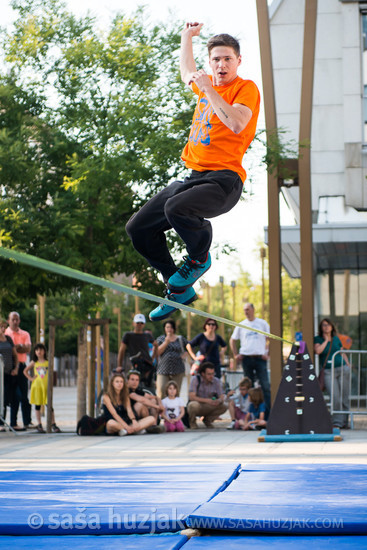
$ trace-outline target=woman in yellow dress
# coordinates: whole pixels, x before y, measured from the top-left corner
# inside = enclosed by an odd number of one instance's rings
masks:
[[[42,343],[37,343],[34,349],[33,361],[30,362],[24,370],[24,375],[32,382],[31,387],[31,392],[30,403],[35,405],[37,424],[37,431],[40,433],[46,433],[42,426],[41,419],[41,406],[47,405],[48,370],[47,349]],[[53,432],[60,433],[61,431],[55,422],[54,412],[52,408],[52,424],[51,428]],[[32,378],[30,372],[33,368],[34,375]]]

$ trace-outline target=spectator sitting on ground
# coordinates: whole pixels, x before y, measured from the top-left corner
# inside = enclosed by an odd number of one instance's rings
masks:
[[[103,394],[103,409],[106,420],[106,434],[111,435],[118,435],[122,436],[126,435],[142,433],[155,423],[153,416],[148,416],[142,420],[137,420],[131,406],[129,394],[123,375],[116,373],[110,378],[107,391]]]
[[[140,386],[140,372],[136,370],[130,370],[127,375],[127,386],[129,391],[131,404],[132,408],[138,419],[141,419],[152,415],[155,419],[155,425],[146,430],[150,433],[161,433],[161,430],[159,426],[159,414],[163,412],[164,408],[161,401],[158,397],[151,394]]]
[[[204,423],[207,428],[214,428],[213,423],[215,419],[226,411],[228,407],[224,404],[225,396],[222,386],[221,381],[215,377],[215,366],[210,362],[203,362],[199,368],[198,374],[192,377],[189,390],[189,402],[187,407],[190,429],[197,429],[196,417],[204,416]]]
[[[231,418],[231,425],[226,429],[241,429],[241,424],[240,426],[239,421],[245,419],[250,407],[249,391],[252,385],[251,381],[248,377],[244,377],[240,382],[237,391],[231,391],[227,394],[227,398],[229,398],[228,407]]]
[[[250,407],[245,419],[239,420],[240,429],[245,430],[259,430],[266,427],[267,421],[266,423],[265,417],[266,407],[264,401],[264,396],[261,387],[256,387],[249,390]]]

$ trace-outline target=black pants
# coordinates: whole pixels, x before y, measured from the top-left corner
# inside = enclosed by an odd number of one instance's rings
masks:
[[[227,212],[233,208],[240,198],[243,187],[242,181],[236,172],[227,170],[201,172],[193,171],[183,182],[175,181],[147,202],[127,223],[126,230],[135,248],[149,263],[153,267],[161,272],[165,281],[178,270],[167,247],[165,232],[173,228],[186,244],[187,252],[191,258],[200,260],[209,251],[212,239],[212,228],[210,223],[206,218],[212,218]]]
[[[4,373],[4,409],[1,413],[5,421],[6,418],[6,412],[7,406],[14,407],[15,392],[17,384],[17,377],[9,374]],[[0,421],[0,425],[4,425],[2,421]]]
[[[23,372],[26,366],[26,363],[19,363],[19,368],[17,378],[17,383],[15,391],[15,397],[13,403],[11,407],[11,426],[17,425],[17,416],[19,408],[19,404],[21,404],[22,416],[24,426],[28,426],[31,421],[31,406],[28,399],[28,379],[24,376]]]

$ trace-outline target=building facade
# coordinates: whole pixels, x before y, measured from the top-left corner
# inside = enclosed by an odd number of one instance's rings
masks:
[[[313,263],[315,274],[315,328],[322,317],[329,317],[336,323],[338,330],[352,337],[354,349],[367,349],[367,2],[343,0],[318,0],[312,112],[311,153],[311,171]],[[305,10],[305,0],[273,0],[269,7],[270,30],[277,124],[282,130],[283,139],[298,141],[299,131]],[[295,225],[281,228],[281,243],[282,264],[292,277],[300,277],[300,203],[298,186],[282,187],[282,192],[294,215]]]

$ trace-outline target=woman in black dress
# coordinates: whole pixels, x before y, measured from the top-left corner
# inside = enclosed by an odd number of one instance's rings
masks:
[[[128,435],[141,432],[147,428],[154,425],[156,421],[154,417],[150,416],[137,420],[131,406],[128,389],[123,376],[119,373],[115,373],[110,378],[107,391],[103,396],[103,409],[106,420],[106,433],[112,435]]]

